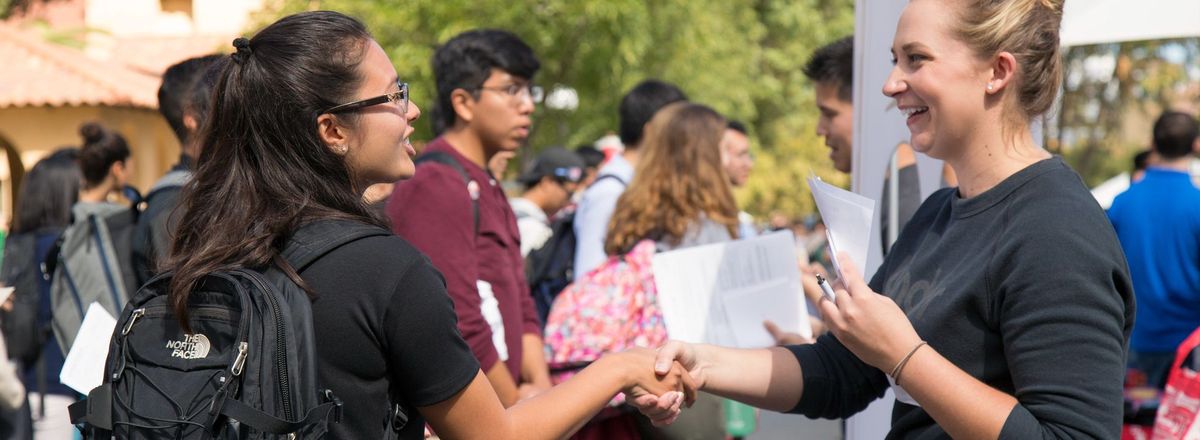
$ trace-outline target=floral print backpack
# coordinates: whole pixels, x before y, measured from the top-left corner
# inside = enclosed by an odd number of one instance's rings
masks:
[[[623,256],[610,257],[604,264],[574,281],[555,300],[548,316],[545,331],[547,358],[553,382],[559,384],[607,352],[619,351],[632,347],[658,347],[667,341],[667,334],[658,302],[651,261],[656,251],[656,243],[651,240],[642,240],[628,253]],[[621,404],[620,395],[612,403]]]

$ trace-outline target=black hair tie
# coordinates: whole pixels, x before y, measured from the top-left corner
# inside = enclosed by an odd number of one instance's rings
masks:
[[[237,49],[235,53],[231,55],[232,59],[239,64],[243,64],[252,53],[250,42],[247,38],[240,37],[233,40],[233,46]]]

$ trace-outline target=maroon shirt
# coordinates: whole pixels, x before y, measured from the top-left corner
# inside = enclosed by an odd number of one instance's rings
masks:
[[[444,138],[438,137],[424,150],[445,152],[458,161],[479,186],[479,233],[475,236],[474,215],[468,189],[461,174],[450,166],[432,161],[420,164],[412,178],[397,184],[387,203],[386,211],[392,222],[394,231],[428,256],[444,277],[457,314],[459,329],[485,372],[490,370],[499,359],[490,327],[482,315],[476,279],[491,284],[502,315],[508,354],[507,367],[518,384],[522,357],[522,338],[524,334],[540,335],[539,319],[525,280],[516,220],[501,186],[483,169],[459,153]]]

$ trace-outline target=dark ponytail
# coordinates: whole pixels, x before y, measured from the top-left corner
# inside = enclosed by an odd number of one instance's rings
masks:
[[[279,258],[280,248],[299,226],[316,219],[335,218],[357,220],[386,227],[386,223],[367,209],[342,157],[332,153],[319,138],[316,121],[323,110],[352,98],[362,80],[357,69],[372,38],[360,21],[336,12],[319,11],[295,14],[279,20],[249,39],[240,38],[234,41],[237,51],[223,67],[214,86],[209,116],[201,131],[197,171],[183,198],[180,220],[166,266],[176,272],[170,287],[173,309],[187,330],[187,295],[205,273],[234,267],[261,268],[279,264],[302,287],[304,282]]]

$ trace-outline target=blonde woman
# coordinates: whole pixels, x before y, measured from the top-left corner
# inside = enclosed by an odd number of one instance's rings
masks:
[[[1133,298],[1128,271],[1113,229],[1074,171],[1035,144],[1027,122],[1049,109],[1062,78],[1058,36],[1063,0],[912,0],[901,15],[892,48],[896,66],[882,89],[907,117],[913,149],[951,164],[960,186],[939,191],[923,203],[869,284],[847,258],[840,258],[846,289],[838,289],[836,303],[822,300],[820,306],[832,333],[811,345],[757,350],[737,350],[672,342],[660,349],[659,366],[679,359],[704,390],[772,409],[833,418],[851,416],[894,385],[898,396],[888,438],[1032,439],[1037,438],[1120,438],[1124,358],[1133,321]]]

